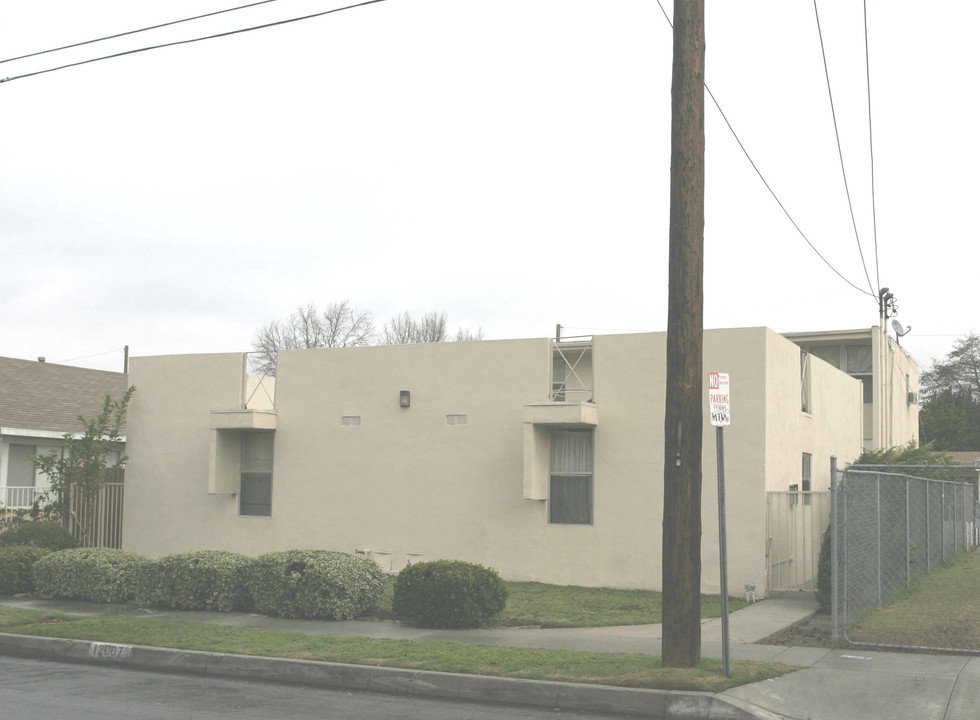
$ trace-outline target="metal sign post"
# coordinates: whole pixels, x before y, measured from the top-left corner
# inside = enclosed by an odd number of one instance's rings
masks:
[[[722,614],[722,655],[724,675],[731,678],[728,597],[727,564],[727,540],[725,498],[724,452],[724,427],[731,424],[729,373],[709,372],[709,408],[711,425],[716,427],[718,494],[719,550],[720,579]]]

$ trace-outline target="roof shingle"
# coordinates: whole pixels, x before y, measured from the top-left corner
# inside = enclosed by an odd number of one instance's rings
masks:
[[[128,386],[128,374],[10,358],[0,357],[0,427],[53,431],[62,433],[80,431],[79,414],[90,420],[102,411],[106,393],[116,400],[121,399]]]

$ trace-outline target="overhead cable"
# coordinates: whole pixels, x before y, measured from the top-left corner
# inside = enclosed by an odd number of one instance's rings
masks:
[[[866,77],[868,108],[868,124],[871,182],[871,207],[873,226],[874,249],[875,259],[876,283],[878,287],[882,286],[880,275],[876,211],[875,173],[871,93],[867,11],[867,0],[864,0],[863,6],[866,73]]]
[[[801,237],[814,252],[827,266],[833,272],[848,285],[865,295],[877,299],[877,293],[867,291],[849,280],[829,262],[810,240],[797,223],[779,198],[754,161],[729,120],[709,87],[705,84],[705,89],[749,163],[780,208]],[[672,29],[673,24],[663,5],[661,0],[656,0],[666,20]]]
[[[872,295],[876,297],[874,286],[871,282],[860,240],[846,173],[832,92],[825,48],[817,5],[817,0],[813,0],[816,21],[830,105],[843,180],[849,211],[863,269]]]
[[[158,49],[225,37],[314,18],[342,11],[382,2],[386,0],[365,0],[362,2],[312,14],[216,34],[140,48],[67,64],[60,66],[0,79],[0,83],[7,82],[53,72],[64,69],[124,56]]]
[[[114,34],[95,39],[78,42],[46,50],[33,52],[15,57],[0,60],[0,64],[51,53],[117,38],[170,26],[231,12],[277,1],[279,0],[260,0],[249,4],[195,16],[174,21],[170,21],[134,30]]]

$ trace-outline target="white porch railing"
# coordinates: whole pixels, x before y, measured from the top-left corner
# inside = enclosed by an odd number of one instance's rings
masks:
[[[592,386],[592,336],[578,336],[574,337],[557,337],[552,340],[553,366],[551,391],[549,399],[556,402],[564,402],[570,399],[568,395],[574,395],[576,401],[591,400],[593,395]]]
[[[82,546],[121,548],[124,482],[107,482],[94,497],[87,499],[80,498],[77,493],[71,493],[68,505],[63,509],[66,529],[73,534]],[[0,487],[0,498],[6,510],[29,509],[39,493],[50,490],[49,486],[29,487]],[[123,479],[122,471],[116,473],[116,478]]]
[[[29,508],[33,505],[36,495],[49,489],[46,487],[22,486],[24,487],[9,486],[3,488],[0,497],[5,508],[10,509],[25,509]]]

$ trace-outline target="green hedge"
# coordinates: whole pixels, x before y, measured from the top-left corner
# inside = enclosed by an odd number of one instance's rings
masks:
[[[24,545],[20,546],[0,547],[0,595],[10,595],[34,592],[32,569],[36,561],[52,552],[49,548]]]
[[[263,555],[255,559],[248,585],[255,611],[259,613],[290,618],[345,620],[359,616],[376,604],[385,588],[385,574],[375,562],[367,558],[338,552],[291,550]]]
[[[21,546],[32,546],[46,548],[53,550],[62,550],[78,547],[78,542],[73,536],[59,525],[51,522],[35,521],[23,521],[0,533],[0,547]]]
[[[247,579],[254,560],[243,555],[225,551],[197,551],[168,556],[147,562],[141,573],[137,595],[140,601],[163,607],[185,610],[200,610],[228,612],[247,609],[251,606],[247,585]]]
[[[504,609],[507,593],[506,587],[495,571],[477,564],[460,561],[442,560],[409,565],[399,573],[394,586],[393,609],[397,616],[423,626],[453,628],[482,626],[495,614]]]
[[[84,600],[101,603],[128,602],[135,598],[138,582],[144,567],[151,561],[140,555],[126,551],[104,548],[80,548],[52,552],[34,563],[33,574],[36,592],[60,598]]]

